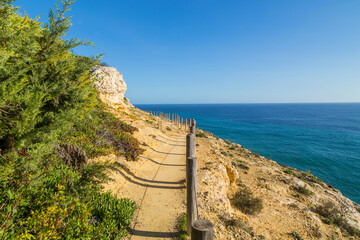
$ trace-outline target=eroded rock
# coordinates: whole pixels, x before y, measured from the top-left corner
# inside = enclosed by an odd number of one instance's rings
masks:
[[[101,65],[91,68],[92,76],[96,78],[95,84],[95,88],[97,89],[99,94],[99,98],[105,103],[111,106],[116,107],[127,107],[132,106],[127,98],[123,97],[127,89],[127,85],[123,79],[123,75],[114,67],[100,66]]]

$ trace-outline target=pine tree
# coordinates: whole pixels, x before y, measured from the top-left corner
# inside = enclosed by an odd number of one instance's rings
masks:
[[[77,56],[70,51],[79,45],[90,45],[91,43],[76,39],[64,40],[63,38],[71,25],[69,16],[65,16],[74,0],[60,1],[63,7],[60,9],[56,4],[56,11],[50,11],[48,24],[41,26],[37,19],[31,19],[27,16],[22,17],[17,13],[18,9],[10,5],[12,1],[6,0],[1,0],[0,19],[0,45],[1,49],[0,64],[0,148],[14,148],[19,149],[25,146],[29,148],[35,146],[39,148],[47,146],[50,142],[55,142],[61,135],[66,133],[76,121],[95,105],[96,93],[89,75],[90,68],[98,63],[97,59]]]

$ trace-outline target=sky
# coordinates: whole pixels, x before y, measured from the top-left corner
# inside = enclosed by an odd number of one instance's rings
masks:
[[[256,103],[327,102],[360,102],[360,1],[354,0],[218,0],[77,0],[71,11],[73,26],[68,33],[67,38],[83,38],[94,43],[95,47],[80,47],[73,50],[76,54],[88,56],[104,53],[102,60],[122,73],[128,89],[125,95],[134,104],[199,103]],[[49,10],[54,6],[55,0],[19,0],[14,3],[33,18],[41,16],[40,21],[46,22]]]

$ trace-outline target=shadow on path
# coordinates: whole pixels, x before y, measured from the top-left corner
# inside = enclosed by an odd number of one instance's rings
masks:
[[[172,144],[166,142],[162,140],[155,138],[153,139],[162,143],[164,143],[171,146],[176,146],[185,147],[186,145]]]
[[[147,157],[140,156],[138,157],[146,159],[156,164],[164,166],[172,166],[176,167],[175,166],[177,167],[186,166],[185,164],[181,165],[182,164],[168,164],[156,162],[156,161],[152,159]]]
[[[178,153],[174,153],[162,152],[157,150],[146,144],[145,146],[148,147],[155,152],[162,154],[173,155],[187,155],[185,154]],[[177,146],[179,145],[174,145]]]
[[[132,235],[137,236],[147,237],[160,238],[175,238],[180,235],[180,232],[158,232],[146,231],[131,229],[129,229],[129,233]]]
[[[123,169],[126,173],[130,175],[134,178],[141,181],[153,183],[164,184],[181,184],[185,183],[185,179],[180,181],[175,182],[163,181],[157,181],[145,179],[137,176],[135,174],[131,172],[129,168],[128,168],[124,165],[121,164],[117,162],[115,164]],[[119,168],[118,171],[120,171]]]
[[[166,186],[152,185],[139,182],[132,179],[128,176],[122,171],[114,167],[113,170],[117,171],[120,174],[128,181],[132,183],[136,184],[140,186],[151,188],[169,189],[183,189],[186,187],[184,186]],[[143,179],[149,182],[156,183],[169,184],[173,184],[175,183],[167,182],[154,181]],[[175,182],[179,184],[180,182],[183,183],[184,181]],[[142,178],[134,177],[140,179]]]
[[[173,139],[167,138],[163,136],[159,135],[157,135],[156,138],[163,138],[165,140],[171,141],[175,142],[186,143],[186,140],[184,140],[184,137],[181,137],[181,139]]]

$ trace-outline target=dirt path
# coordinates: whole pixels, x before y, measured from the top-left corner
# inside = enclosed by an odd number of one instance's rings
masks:
[[[144,147],[146,151],[137,162],[117,161],[119,166],[113,177],[116,181],[107,187],[120,196],[129,198],[135,201],[139,207],[135,214],[135,217],[132,223],[128,239],[134,240],[141,239],[176,239],[179,233],[177,227],[178,219],[186,210],[185,176],[186,140],[185,135],[177,131],[167,134],[156,129],[147,129],[153,133],[151,134],[145,129],[146,136],[151,135],[152,141],[147,141],[148,145]]]
[[[132,235],[130,239],[159,239],[174,238],[178,236],[176,226],[179,215],[184,212],[185,198],[185,138],[181,136],[177,136],[165,140],[160,146],[160,150],[153,149],[148,163],[143,165],[143,178],[147,185],[143,186],[143,190],[142,199],[140,205],[141,207],[137,213],[137,216],[132,227]]]

